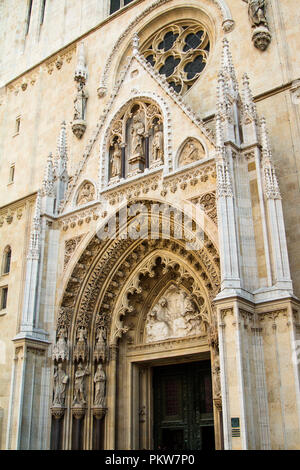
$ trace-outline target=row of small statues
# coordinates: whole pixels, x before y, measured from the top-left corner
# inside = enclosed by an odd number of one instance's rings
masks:
[[[58,361],[64,361],[69,359],[69,350],[67,342],[67,331],[65,328],[61,328],[58,332],[58,338],[56,343],[53,348],[52,359]],[[87,329],[82,327],[77,329],[76,343],[74,347],[73,356],[76,361],[82,360],[84,361],[87,357],[88,352],[87,339]],[[105,362],[107,349],[106,342],[106,333],[105,328],[100,327],[97,331],[95,348],[94,349],[94,357],[97,361],[102,360],[100,361]]]
[[[54,374],[54,390],[53,407],[62,407],[65,405],[66,389],[69,378],[63,368],[63,364],[59,363],[57,367],[55,367]],[[91,374],[90,373],[87,365],[85,369],[80,361],[74,376],[74,389],[73,406],[84,406],[86,403],[84,381],[86,376]],[[95,372],[93,381],[95,385],[94,396],[94,406],[102,408],[106,407],[106,375],[102,363],[99,363]]]

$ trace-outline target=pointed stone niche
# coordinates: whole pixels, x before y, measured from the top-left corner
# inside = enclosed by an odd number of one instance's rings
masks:
[[[110,184],[114,184],[118,182],[123,178],[131,177],[144,172],[145,170],[160,167],[164,161],[164,133],[162,113],[158,106],[150,100],[144,100],[134,99],[127,106],[120,111],[110,126],[108,145],[109,163],[109,180]]]
[[[80,185],[77,196],[76,201],[76,205],[79,206],[83,205],[95,200],[96,196],[96,193],[94,185],[92,182],[86,180]]]
[[[187,292],[182,288],[172,284],[163,294],[148,313],[145,326],[145,342],[148,343],[170,339],[205,334],[205,325],[197,307]]]
[[[203,146],[200,141],[194,138],[188,138],[182,145],[179,151],[178,162],[178,167],[183,167],[193,163],[204,158],[205,158],[206,154],[205,150]]]

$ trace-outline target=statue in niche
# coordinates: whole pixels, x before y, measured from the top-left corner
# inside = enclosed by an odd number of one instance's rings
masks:
[[[87,345],[86,340],[87,336],[87,332],[86,328],[79,328],[77,331],[77,340],[76,344],[74,348],[74,356],[75,360],[79,361],[81,359],[84,361],[86,357],[87,353]]]
[[[97,330],[96,343],[94,351],[94,358],[98,361],[100,361],[105,362],[106,358],[106,333],[105,328],[101,327]]]
[[[248,5],[248,13],[249,17],[252,27],[256,27],[262,25],[266,27],[268,27],[268,23],[266,17],[266,1],[264,0],[244,0]]]
[[[105,397],[106,377],[105,372],[104,372],[102,363],[100,363],[97,368],[97,370],[94,376],[95,390],[94,402],[94,406],[103,407],[105,407]]]
[[[122,152],[120,146],[118,142],[115,142],[114,145],[110,160],[111,162],[111,176],[112,178],[117,177],[121,175],[121,162]]]
[[[131,158],[142,157],[144,157],[143,140],[145,129],[145,127],[141,119],[137,113],[133,117],[133,122],[131,130]]]
[[[162,161],[163,159],[163,132],[160,130],[158,125],[154,125],[154,135],[152,143],[152,158],[154,162],[157,161]]]
[[[199,160],[199,159],[203,158],[205,153],[203,148],[201,144],[195,139],[190,139],[184,146],[181,153],[179,160],[179,166],[184,166]]]
[[[60,407],[64,406],[65,400],[66,391],[66,387],[68,380],[68,376],[62,367],[62,363],[59,363],[57,367],[55,367],[54,372],[54,394],[53,405],[54,407],[58,406]]]
[[[146,333],[146,342],[150,342],[193,335],[205,334],[205,326],[201,316],[190,296],[182,289],[177,286],[171,285],[167,290],[164,295],[151,310],[147,315],[145,331]]]
[[[88,182],[83,185],[84,186],[80,189],[77,200],[77,205],[81,205],[85,204],[94,200],[95,196],[95,189],[93,184]]]
[[[53,352],[52,356],[53,360],[59,361],[61,359],[62,361],[67,360],[69,356],[67,342],[66,340],[67,336],[67,332],[66,328],[62,327],[58,332],[58,338],[56,343],[53,348]]]
[[[82,405],[86,404],[85,396],[84,383],[85,376],[90,374],[89,369],[88,371],[88,366],[84,369],[82,364],[83,363],[79,362],[78,367],[75,373],[74,394],[73,406],[74,405],[78,405],[82,406]]]

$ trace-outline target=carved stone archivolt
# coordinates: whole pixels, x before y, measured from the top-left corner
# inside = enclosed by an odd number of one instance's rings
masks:
[[[183,145],[180,152],[178,159],[178,167],[182,167],[188,165],[197,161],[203,158],[205,158],[205,151],[203,146],[197,139],[193,138],[189,138]]]
[[[64,263],[64,269],[66,269],[67,265],[69,262],[73,254],[76,250],[78,246],[84,237],[86,235],[81,235],[65,241]]]

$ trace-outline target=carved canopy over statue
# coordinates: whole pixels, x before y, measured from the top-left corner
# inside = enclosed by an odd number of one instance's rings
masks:
[[[122,178],[130,177],[143,172],[147,168],[154,168],[163,164],[164,158],[164,148],[163,125],[162,113],[157,105],[148,100],[140,100],[136,99],[126,106],[112,123],[109,138],[108,150],[109,154],[109,178],[111,183],[117,182]]]
[[[169,339],[194,335],[205,334],[206,330],[201,313],[191,298],[184,289],[182,289],[172,284],[149,312],[147,317],[145,329],[147,343]]]

